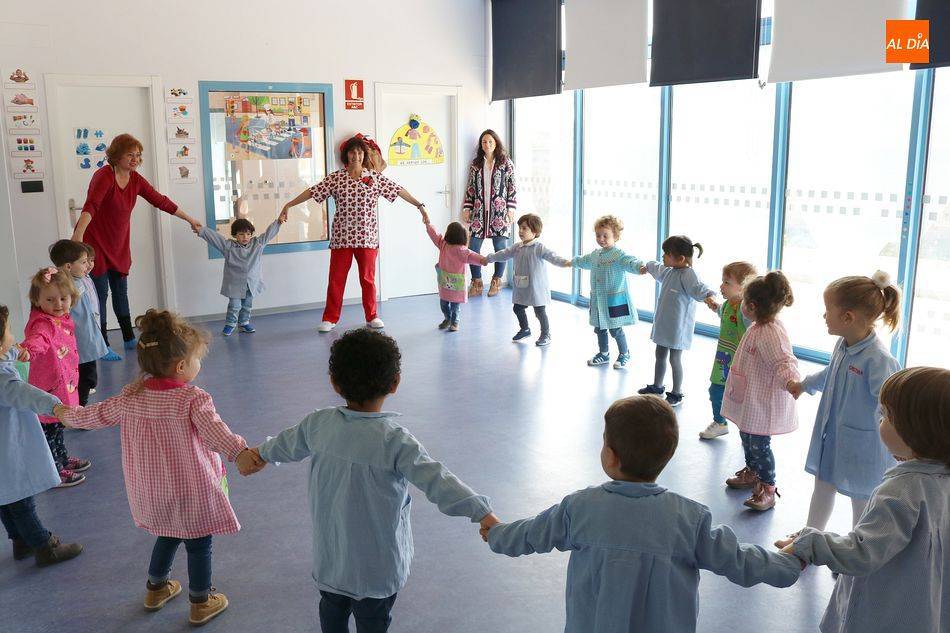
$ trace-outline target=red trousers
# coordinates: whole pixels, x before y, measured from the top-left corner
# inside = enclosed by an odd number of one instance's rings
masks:
[[[323,320],[332,323],[338,322],[340,316],[347,277],[353,258],[356,259],[362,291],[362,301],[367,322],[377,318],[377,310],[375,276],[376,261],[378,254],[378,248],[332,248],[330,252],[329,278],[325,310],[323,314]]]

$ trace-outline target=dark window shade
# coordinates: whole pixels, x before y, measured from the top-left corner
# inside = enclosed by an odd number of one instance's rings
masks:
[[[910,69],[918,69],[950,66],[950,0],[917,0],[916,19],[921,20],[929,20],[929,32],[930,62],[925,64],[919,63],[910,65]]]
[[[760,41],[760,0],[656,0],[653,4],[653,25],[651,86],[658,86],[754,78],[758,76],[758,49]]]
[[[492,100],[498,100],[556,94],[561,91],[561,0],[492,0]]]

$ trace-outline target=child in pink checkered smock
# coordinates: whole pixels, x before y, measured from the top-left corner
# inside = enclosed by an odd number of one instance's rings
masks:
[[[120,395],[91,406],[70,411],[63,418],[68,427],[91,429],[120,425],[123,469],[128,499],[134,523],[157,537],[149,565],[145,609],[154,612],[181,592],[181,583],[168,578],[178,546],[184,541],[188,556],[190,611],[190,624],[202,624],[227,608],[227,597],[211,592],[211,535],[236,533],[240,527],[229,501],[226,474],[220,455],[231,461],[251,458],[244,438],[231,432],[216,411],[210,395],[191,383],[199,372],[209,339],[208,334],[193,327],[177,315],[166,311],[150,310],[135,321],[140,331],[136,354],[144,378],[125,387]]]
[[[788,334],[783,324],[775,318],[780,310],[793,302],[792,290],[786,277],[779,270],[757,277],[745,285],[741,306],[743,314],[754,321],[742,338],[726,381],[721,413],[739,427],[746,465],[726,482],[730,488],[753,488],[752,496],[743,504],[759,512],[774,507],[777,494],[774,456],[770,446],[771,436],[795,431],[798,425],[794,399],[788,389],[790,384],[798,382],[800,377]]]

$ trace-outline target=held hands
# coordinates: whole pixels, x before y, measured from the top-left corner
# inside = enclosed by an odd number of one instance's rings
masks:
[[[639,269],[639,274],[644,275],[642,274],[646,274],[648,271],[646,266],[645,265],[641,265]]]
[[[491,528],[501,523],[498,517],[493,513],[489,513],[480,520],[480,526],[479,533],[484,542],[488,542],[488,535]]]
[[[486,266],[489,264],[488,260],[486,256],[481,256],[481,260],[480,265],[482,266]]]
[[[713,312],[717,312],[720,306],[715,300],[712,295],[705,298],[704,302]]]
[[[243,476],[248,476],[256,473],[263,469],[268,464],[260,455],[258,448],[247,448],[241,451],[236,458],[236,462],[239,472]]]
[[[566,268],[571,268],[573,265],[574,260],[572,258],[571,260],[568,260],[563,264],[560,266]]]
[[[73,428],[67,421],[67,415],[78,410],[81,407],[71,407],[61,404],[55,404],[51,413],[57,418],[60,423],[69,428]]]
[[[288,217],[289,207],[285,205],[282,210],[277,219],[280,224],[287,223]]]
[[[797,400],[803,392],[803,386],[801,382],[792,380],[788,382],[786,386],[786,390]]]
[[[29,362],[31,358],[29,351],[25,348],[20,345],[17,346],[18,349],[17,360],[21,362]]]
[[[421,216],[423,225],[429,225],[430,223],[430,219],[423,206],[420,206],[419,209]]]

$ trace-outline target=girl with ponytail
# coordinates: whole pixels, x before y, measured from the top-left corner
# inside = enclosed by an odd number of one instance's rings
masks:
[[[892,331],[898,326],[900,293],[885,272],[877,271],[872,277],[848,276],[833,281],[824,292],[825,312],[824,317],[829,334],[839,336],[827,368],[790,386],[790,391],[796,399],[803,391],[810,393],[822,392],[805,467],[816,478],[806,526],[824,530],[834,507],[836,492],[851,498],[852,523],[856,525],[873,491],[881,482],[885,471],[897,464],[877,434],[880,417],[879,396],[883,383],[899,369],[899,364],[874,330],[879,319]]]

